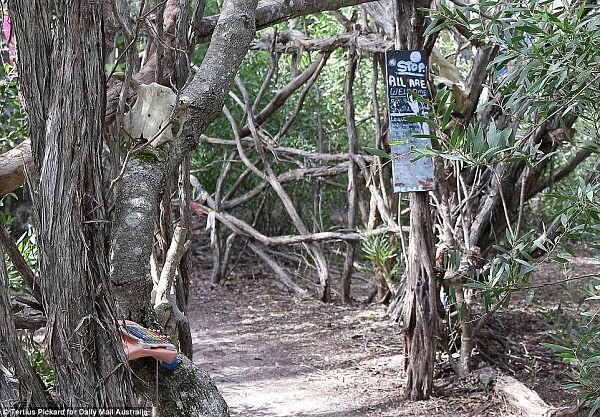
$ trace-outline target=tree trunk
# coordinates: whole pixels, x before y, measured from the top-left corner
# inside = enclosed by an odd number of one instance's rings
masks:
[[[431,219],[428,201],[428,194],[424,192],[411,192],[410,197],[410,228],[406,291],[403,308],[404,342],[404,368],[407,374],[406,396],[412,400],[428,399],[432,392],[436,342],[436,335],[438,324],[437,306],[438,300],[438,286],[433,268],[434,262],[434,245]]]
[[[146,400],[157,405],[159,417],[229,417],[228,406],[207,373],[201,369],[184,356],[179,355],[180,362],[175,370],[171,372],[166,371],[161,367],[157,365],[155,360],[148,358],[143,358],[131,363],[136,376],[137,391],[146,393]],[[158,390],[155,386],[158,379]]]
[[[149,263],[155,228],[155,221],[165,181],[164,176],[165,165],[159,162],[157,156],[153,156],[156,151],[148,150],[143,156],[133,157],[129,162],[126,170],[115,191],[115,207],[111,234],[110,257],[110,275],[111,283],[114,288],[118,319],[129,319],[148,326],[153,323],[154,312],[150,304],[150,295],[153,287]]]
[[[374,276],[374,280],[376,284],[377,294],[376,294],[378,302],[386,302],[386,299],[391,295],[387,280],[386,279],[387,270],[379,268],[380,267],[375,267]]]
[[[19,401],[17,393],[10,381],[7,378],[4,372],[0,370],[0,414],[6,415],[17,406]]]
[[[113,301],[108,280],[105,211],[101,186],[102,174],[101,155],[106,97],[103,53],[102,8],[98,1],[66,1],[53,4],[42,0],[32,1],[16,0],[11,3],[15,30],[20,47],[20,74],[29,117],[29,125],[37,177],[33,189],[40,258],[40,271],[44,308],[47,314],[49,347],[54,367],[57,398],[60,406],[79,407],[123,406],[132,404],[133,394],[129,371],[112,311]]]
[[[191,197],[190,170],[190,159],[189,154],[184,157],[180,168],[179,179],[179,194],[180,206],[179,211],[182,225],[187,230],[186,239],[191,239],[192,218],[190,204]],[[179,266],[179,274],[175,286],[176,303],[183,315],[187,313],[191,279],[190,274],[192,270],[191,257],[191,250],[186,250],[182,257]],[[191,360],[193,359],[193,343],[189,320],[182,320],[177,323],[177,333],[181,352]]]
[[[219,21],[200,70],[186,88],[181,92],[180,101],[190,111],[190,118],[184,129],[184,133],[161,145],[156,149],[149,147],[130,160],[123,176],[116,188],[115,211],[111,240],[111,280],[114,287],[119,289],[117,302],[119,315],[147,324],[153,321],[154,313],[150,303],[150,293],[152,286],[149,265],[154,228],[154,222],[166,179],[174,175],[194,140],[219,115],[237,69],[247,51],[249,43],[254,35],[254,12],[256,8],[256,0],[226,0],[223,5]],[[143,382],[136,385],[137,391],[149,401],[157,405],[161,416],[210,416],[219,417],[228,415],[227,406],[205,372],[179,354],[180,363],[174,372],[168,374],[160,370],[158,395],[154,395],[156,388],[148,384],[156,377],[155,362],[150,360],[139,360],[131,365]]]
[[[346,73],[345,89],[346,103],[345,101],[346,115],[346,120],[348,135],[348,150],[350,158],[348,172],[348,209],[347,226],[348,230],[354,230],[357,222],[358,190],[357,188],[358,172],[357,166],[352,157],[356,152],[357,134],[355,115],[353,87],[355,78],[358,59],[355,47],[351,47],[348,52],[348,61]],[[346,304],[351,302],[351,282],[355,253],[355,244],[352,242],[346,242],[346,251],[342,275],[341,296],[342,302]]]
[[[212,284],[218,284],[223,278],[222,271],[223,273],[222,261],[223,263],[223,257],[221,253],[221,238],[220,234],[219,225],[215,220],[210,227],[210,243],[211,251],[213,262],[210,280]],[[210,220],[207,216],[207,222]],[[214,217],[211,218],[214,220]]]
[[[436,334],[438,325],[437,306],[439,296],[434,267],[434,237],[428,199],[428,192],[410,192],[410,228],[407,271],[406,293],[403,306],[404,344],[405,361],[404,366],[407,376],[405,395],[412,400],[428,399],[432,393],[436,343]],[[395,21],[396,31],[395,38],[396,48],[414,49],[422,47],[424,43],[425,14],[421,9],[429,6],[430,0],[409,3],[401,0],[395,0]]]

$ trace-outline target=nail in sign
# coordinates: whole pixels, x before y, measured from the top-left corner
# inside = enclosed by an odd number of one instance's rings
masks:
[[[432,159],[426,156],[414,161],[419,156],[418,149],[423,149],[431,143],[429,138],[421,137],[430,133],[428,124],[422,121],[415,121],[413,116],[428,117],[429,109],[424,103],[417,101],[416,95],[428,99],[427,80],[427,60],[423,50],[409,50],[407,51],[386,51],[386,59],[388,102],[389,106],[390,140],[393,168],[393,183],[395,192],[422,191],[434,190],[434,173]]]

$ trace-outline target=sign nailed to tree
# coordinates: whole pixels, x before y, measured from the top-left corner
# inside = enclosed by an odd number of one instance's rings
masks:
[[[418,101],[416,95],[428,99],[427,80],[427,63],[424,51],[420,50],[410,51],[386,51],[387,87],[388,95],[390,130],[391,136],[390,140],[393,168],[393,183],[395,192],[422,191],[433,190],[434,183],[433,164],[431,158],[425,157],[415,160],[419,155],[415,150],[421,149],[430,144],[430,140],[421,136],[429,134],[429,126],[426,122],[415,120],[415,116],[427,117],[429,112],[427,105]]]

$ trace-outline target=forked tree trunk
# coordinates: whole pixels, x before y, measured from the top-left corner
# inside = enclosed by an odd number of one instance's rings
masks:
[[[149,301],[151,284],[148,261],[150,256],[153,234],[153,226],[159,201],[166,179],[175,174],[194,138],[203,131],[219,114],[238,67],[254,34],[254,12],[256,8],[256,0],[229,0],[224,2],[211,44],[197,74],[182,92],[180,98],[191,114],[183,133],[156,149],[148,148],[145,152],[132,159],[116,189],[115,214],[112,233],[111,256],[111,279],[114,286],[124,291],[126,295],[118,299],[119,314],[147,324],[151,319],[152,311]],[[147,383],[156,377],[154,365],[145,360],[133,362],[132,367],[142,382],[136,387],[148,400],[157,405],[161,416],[201,416],[224,417],[229,415],[226,404],[207,374],[180,354],[181,362],[172,373],[159,372],[159,390]]]

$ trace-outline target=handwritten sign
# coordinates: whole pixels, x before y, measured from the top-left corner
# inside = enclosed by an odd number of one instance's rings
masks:
[[[418,101],[415,96],[428,98],[427,81],[427,58],[422,50],[410,51],[386,51],[387,84],[390,126],[390,140],[393,168],[393,183],[395,192],[422,191],[434,190],[434,172],[431,158],[425,157],[414,160],[419,155],[416,150],[425,148],[431,141],[418,135],[429,135],[429,126],[426,122],[410,120],[412,116],[428,117],[429,109],[425,104]]]

